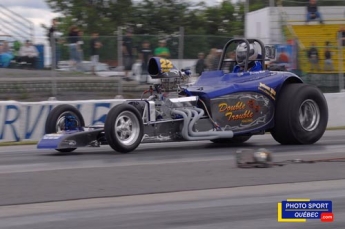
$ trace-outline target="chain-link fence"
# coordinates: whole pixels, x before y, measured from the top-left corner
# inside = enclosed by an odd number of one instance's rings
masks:
[[[99,58],[99,63],[106,64],[107,70],[116,68],[121,69],[121,67],[126,68],[127,63],[126,57],[131,56],[132,65],[143,61],[143,55],[149,54],[149,56],[159,56],[162,50],[165,50],[169,53],[165,56],[176,62],[178,68],[187,67],[193,67],[194,63],[198,58],[199,54],[202,53],[206,56],[211,52],[211,49],[222,49],[224,44],[232,38],[228,37],[188,35],[183,37],[183,44],[181,44],[181,39],[177,36],[163,37],[146,35],[133,35],[129,39],[126,35],[120,39],[116,36],[110,36],[106,37],[102,36],[95,39],[101,44],[97,51]],[[58,64],[57,69],[76,70],[87,72],[91,69],[79,64],[88,64],[92,58],[92,46],[93,38],[88,36],[81,36],[76,43],[70,42],[70,37],[61,37],[57,43],[53,44],[56,48],[56,56],[58,60]],[[131,50],[122,51],[127,48]],[[123,48],[123,42],[126,42]],[[103,69],[98,71],[104,71]]]
[[[178,69],[187,68],[191,70],[194,77],[198,74],[195,68],[197,61],[201,59],[198,72],[215,69],[219,64],[208,60],[210,56],[219,55],[219,51],[231,37],[188,35],[184,35],[182,29],[175,34],[167,36],[139,35],[131,35],[119,33],[115,36],[99,36],[95,34],[91,36],[82,35],[73,37],[54,37],[50,40],[46,37],[36,37],[34,42],[7,40],[9,51],[8,63],[0,68],[2,73],[0,77],[3,82],[0,91],[3,92],[0,99],[33,100],[45,100],[49,97],[56,97],[60,99],[90,99],[113,98],[117,95],[121,95],[127,98],[132,98],[136,97],[149,87],[148,84],[155,82],[147,73],[144,65],[151,56],[163,56],[169,58]]]

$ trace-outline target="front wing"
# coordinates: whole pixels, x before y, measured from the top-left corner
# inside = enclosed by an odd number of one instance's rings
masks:
[[[39,149],[65,149],[83,147],[88,146],[93,142],[97,141],[99,137],[104,130],[102,129],[95,129],[97,130],[83,131],[68,131],[59,133],[49,134],[45,134],[42,139],[41,139],[37,145],[38,150]]]

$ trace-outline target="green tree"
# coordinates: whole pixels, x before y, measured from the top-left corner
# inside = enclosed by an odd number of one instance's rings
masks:
[[[58,28],[67,35],[69,27],[74,24],[81,28],[86,36],[90,35],[94,31],[99,32],[101,36],[113,36],[117,34],[115,32],[119,26],[124,28],[129,27],[133,28],[135,35],[133,39],[135,43],[139,46],[143,40],[147,40],[151,43],[153,48],[157,46],[159,39],[165,39],[172,54],[172,58],[177,58],[178,54],[179,40],[179,30],[181,26],[184,28],[184,58],[195,58],[198,52],[203,52],[208,53],[209,49],[214,47],[221,48],[230,39],[235,36],[243,36],[244,6],[241,2],[235,4],[230,0],[225,0],[220,4],[212,6],[208,6],[203,2],[193,4],[188,1],[172,0],[143,0],[135,4],[130,0],[118,0],[114,1],[94,0],[46,0],[48,4],[54,11],[62,14],[61,23]],[[117,50],[116,38],[105,38],[103,42],[112,47],[111,50]],[[262,5],[260,0],[256,0],[253,6],[257,8]],[[116,55],[116,51],[112,51],[113,54]],[[86,55],[89,50],[85,50]]]
[[[90,1],[80,0],[45,0],[49,6],[54,12],[58,12],[62,14],[67,19],[61,20],[66,24],[62,27],[68,27],[74,24],[81,28],[87,35],[95,31],[99,32],[102,35],[114,35],[114,31],[116,31],[117,26],[123,25],[127,21],[132,9],[132,1],[130,0],[104,1],[100,0],[96,1],[88,0]]]

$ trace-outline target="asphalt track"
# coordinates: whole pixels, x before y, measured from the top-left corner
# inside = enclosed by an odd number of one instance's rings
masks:
[[[240,169],[235,167],[234,156],[235,150],[265,148],[273,152],[275,162],[294,159],[324,159],[345,157],[345,131],[328,131],[317,144],[305,146],[282,146],[276,143],[270,135],[255,136],[246,143],[235,146],[214,144],[207,141],[198,142],[143,144],[134,152],[127,154],[114,153],[108,146],[80,149],[74,153],[66,154],[58,154],[53,151],[40,151],[31,146],[0,147],[0,229],[12,229],[81,228],[85,229],[104,228],[194,228],[342,228],[345,223],[345,160],[337,162],[320,162],[312,164],[289,164],[284,166],[264,169]],[[317,220],[301,224],[277,223],[277,203],[287,198],[307,198],[333,200],[334,223],[322,223]]]

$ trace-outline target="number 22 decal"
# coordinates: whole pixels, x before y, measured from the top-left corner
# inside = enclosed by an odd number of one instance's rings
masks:
[[[172,62],[166,59],[160,59],[160,61],[162,72],[169,72],[169,70],[173,68]]]

